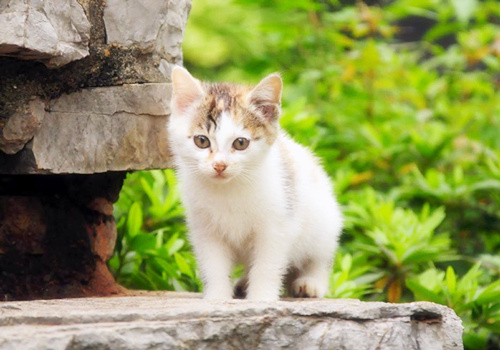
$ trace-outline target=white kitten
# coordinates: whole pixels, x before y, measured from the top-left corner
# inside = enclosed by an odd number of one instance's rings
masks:
[[[242,263],[246,270],[234,290],[252,300],[278,300],[284,281],[288,295],[299,297],[323,297],[328,288],[333,256],[342,226],[341,213],[332,192],[332,184],[314,156],[306,149],[292,141],[278,126],[282,85],[281,77],[276,74],[268,75],[255,88],[223,83],[203,83],[195,79],[183,68],[175,67],[172,74],[173,89],[172,112],[169,123],[169,137],[181,187],[181,193],[186,210],[188,227],[204,284],[204,296],[208,299],[232,299],[233,287],[230,275],[235,263]]]

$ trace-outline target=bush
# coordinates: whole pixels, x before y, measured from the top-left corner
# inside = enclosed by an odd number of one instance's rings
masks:
[[[195,76],[210,80],[225,80],[254,83],[267,73],[281,71],[285,84],[281,124],[298,141],[312,147],[323,160],[346,214],[346,225],[332,274],[330,296],[392,301],[430,300],[453,308],[462,319],[465,327],[464,342],[467,349],[499,349],[500,335],[500,206],[500,43],[500,4],[496,0],[438,1],[395,0],[362,2],[304,0],[295,2],[234,0],[198,1],[194,3],[185,39],[185,63]],[[115,255],[109,264],[120,282],[128,287],[150,289],[201,290],[200,281],[186,235],[172,170],[135,173],[129,176],[116,207],[119,237]]]

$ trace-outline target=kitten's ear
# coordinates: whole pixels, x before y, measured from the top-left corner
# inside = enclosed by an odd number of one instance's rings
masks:
[[[263,113],[264,117],[271,122],[275,121],[279,118],[281,101],[282,83],[282,79],[278,73],[274,73],[269,75],[260,81],[248,95],[248,102],[256,107]]]
[[[179,113],[185,112],[187,108],[195,102],[199,100],[204,96],[204,92],[199,81],[194,78],[185,68],[177,66],[173,68],[172,75],[173,92],[172,97],[172,110],[176,113],[181,112]]]

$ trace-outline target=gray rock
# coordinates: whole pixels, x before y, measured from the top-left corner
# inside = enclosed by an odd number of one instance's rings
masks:
[[[128,0],[107,0],[104,12],[104,19],[108,43],[126,47],[131,46],[136,46],[148,52],[153,52],[161,58],[168,58],[170,62],[179,63],[182,59],[182,52],[181,47],[184,30],[191,4],[188,0],[175,1],[171,0],[146,0],[142,1]]]
[[[9,56],[25,60],[38,60],[53,68],[88,55],[91,47],[92,56],[60,69],[48,70],[42,66],[0,57],[0,95],[5,97],[0,105],[0,174],[47,174],[74,173],[87,174],[95,172],[150,169],[170,166],[165,126],[169,111],[170,87],[168,83],[173,65],[182,63],[182,39],[191,4],[191,0],[112,0],[93,2],[78,0],[0,0],[0,56]],[[46,101],[48,112],[40,116],[28,109],[34,97]]]
[[[85,89],[71,94],[66,94],[52,101],[41,125],[28,147],[31,151],[38,170],[50,173],[75,173],[86,174],[113,171],[140,169],[162,168],[170,166],[170,157],[168,152],[166,122],[170,113],[169,106],[172,85],[165,83],[127,84],[122,86]]]
[[[75,0],[54,0],[50,1],[28,0],[1,0],[0,5],[0,55],[15,57],[28,60],[40,60],[50,67],[58,67],[89,55],[88,47],[90,35],[90,24],[81,5]]]
[[[191,295],[175,293],[154,293],[144,296],[107,298],[94,298],[0,303],[0,349],[74,349],[279,349],[406,349],[446,350],[463,349],[461,320],[447,307],[426,302],[404,304],[370,303],[353,300],[302,300],[261,303],[238,300],[227,302],[208,302]]]
[[[29,102],[27,106],[20,111],[12,115],[7,121],[0,133],[0,150],[8,154],[14,154],[21,150],[28,141],[33,137],[35,132],[40,126],[43,120],[45,113],[45,103],[39,99],[35,98]]]

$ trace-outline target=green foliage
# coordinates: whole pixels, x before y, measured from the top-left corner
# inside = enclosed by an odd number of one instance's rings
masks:
[[[330,0],[326,1],[194,0],[184,44],[185,64],[194,75],[203,79],[255,83],[268,73],[280,70],[285,83],[281,124],[296,140],[314,149],[332,178],[339,200],[344,207],[346,225],[330,281],[330,296],[392,301],[428,300],[451,306],[463,320],[465,328],[464,342],[467,349],[500,348],[500,254],[500,91],[500,2],[493,0],[381,0],[370,6],[361,1]],[[155,289],[200,290],[201,286],[188,240],[172,171],[133,173],[128,179],[116,207],[119,235],[116,253],[110,264],[120,282],[129,287]]]
[[[201,286],[197,273],[195,260],[186,237],[186,230],[183,220],[183,209],[180,203],[174,174],[172,170],[155,170],[148,172],[139,172],[128,176],[127,183],[122,192],[119,200],[115,205],[118,235],[115,253],[109,263],[111,269],[119,283],[127,287],[154,290],[198,291]]]
[[[486,334],[490,331],[500,334],[500,280],[492,281],[490,276],[485,276],[485,271],[480,269],[480,263],[476,263],[462,278],[457,278],[453,267],[448,266],[446,273],[433,267],[407,281],[408,288],[412,290],[418,300],[426,300],[447,305],[455,310],[462,318],[465,328],[464,345],[470,348],[486,348]]]

